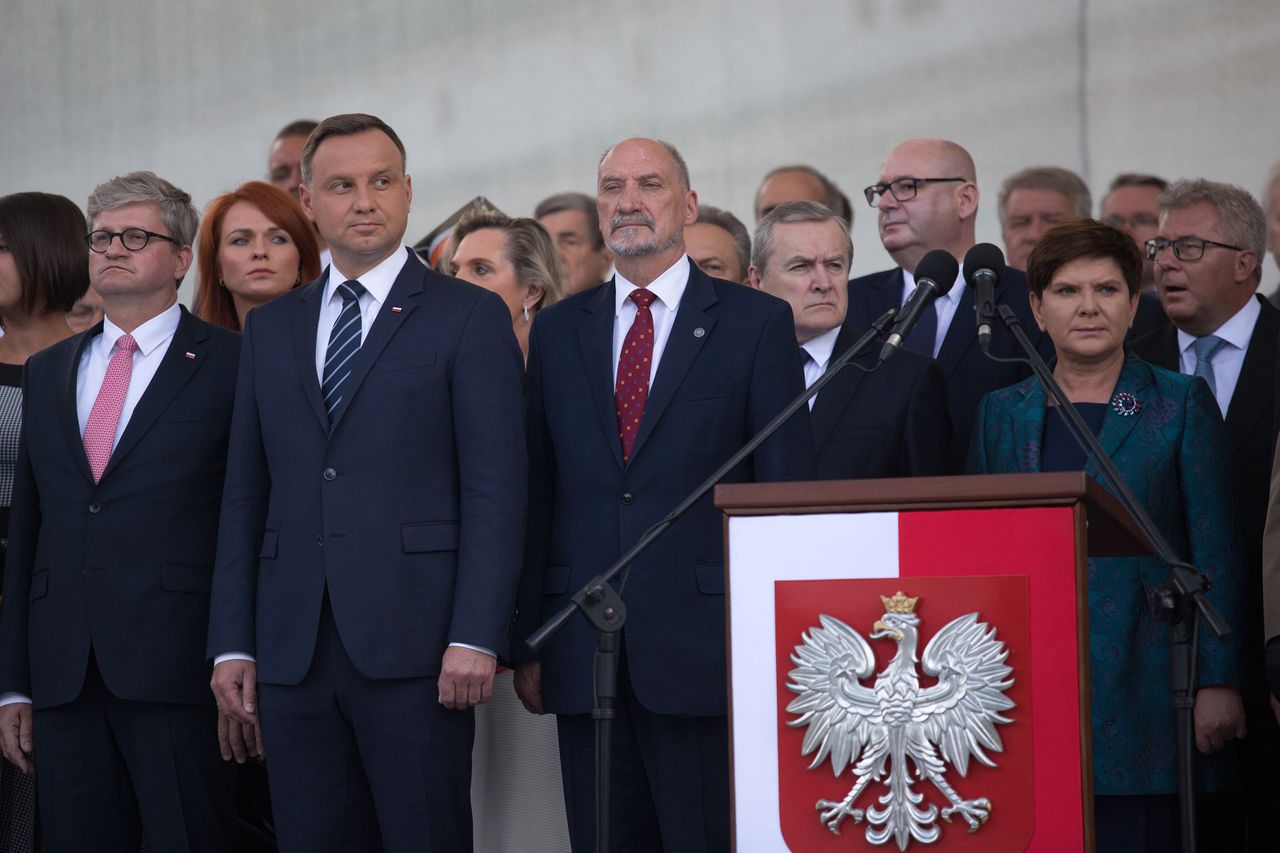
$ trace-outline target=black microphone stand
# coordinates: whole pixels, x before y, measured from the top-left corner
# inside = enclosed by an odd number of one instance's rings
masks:
[[[1189,564],[1179,559],[1128,486],[1112,460],[1061,389],[1043,359],[1028,339],[1014,311],[1007,305],[998,305],[1000,318],[1028,355],[1028,361],[1042,385],[1054,400],[1074,440],[1104,475],[1116,496],[1133,517],[1154,548],[1158,556],[1170,569],[1167,582],[1152,592],[1150,607],[1153,616],[1171,625],[1171,682],[1176,726],[1175,733],[1182,852],[1193,853],[1196,849],[1196,820],[1194,794],[1194,729],[1196,618],[1197,612],[1218,639],[1226,639],[1232,633],[1216,609],[1203,597],[1209,586],[1209,580]]]
[[[609,584],[730,472],[752,453],[877,338],[884,334],[897,313],[897,309],[889,309],[803,393],[792,401],[737,452],[707,478],[662,519],[642,534],[638,541],[603,573],[593,578],[572,597],[571,602],[550,618],[527,639],[526,644],[536,653],[563,627],[576,611],[581,611],[598,633],[594,679],[596,706],[593,711],[596,739],[596,843],[598,853],[609,853],[610,759],[617,667],[617,635],[626,623],[626,606]]]

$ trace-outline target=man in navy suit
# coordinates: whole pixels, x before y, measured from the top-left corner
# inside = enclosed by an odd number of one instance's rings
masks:
[[[938,139],[910,139],[898,145],[884,162],[878,182],[864,190],[868,203],[877,209],[880,239],[898,267],[853,279],[849,284],[849,320],[857,327],[866,328],[889,307],[900,307],[915,288],[914,269],[929,250],[944,249],[961,261],[975,242],[975,224],[979,200],[975,166],[969,152],[955,143]],[[995,362],[983,355],[977,341],[974,293],[967,287],[961,270],[952,289],[925,312],[906,345],[937,359],[946,380],[953,435],[952,469],[962,471],[978,405],[985,393],[1016,383],[1031,372],[1025,365]],[[995,303],[1009,305],[1021,320],[1023,330],[1044,355],[1051,354],[1051,345],[1031,317],[1025,273],[1008,269],[995,292]],[[1012,335],[997,321],[993,334],[991,354],[1004,358],[1022,357],[1023,353]]]
[[[598,168],[599,219],[618,273],[612,280],[538,313],[530,340],[527,405],[531,483],[528,545],[516,629],[521,640],[592,577],[606,568],[804,389],[788,304],[749,288],[708,277],[692,265],[684,250],[683,230],[697,219],[697,203],[683,159],[671,145],[653,139],[628,139],[608,149]],[[616,850],[717,851],[729,849],[724,547],[721,518],[707,495],[632,565],[621,590],[630,614],[621,641],[617,710],[614,726],[611,836]],[[593,655],[597,639],[585,619],[576,616],[542,651],[541,660],[520,662],[516,687],[529,710],[557,713],[565,796],[574,850],[594,850]],[[725,479],[731,482],[813,478],[814,470],[807,415],[803,410]]]
[[[1267,231],[1263,210],[1247,191],[1231,185],[1198,179],[1177,181],[1159,196],[1159,227],[1147,246],[1159,296],[1172,323],[1131,342],[1135,353],[1160,367],[1206,378],[1223,415],[1231,445],[1244,559],[1248,572],[1242,583],[1245,624],[1232,626],[1243,637],[1245,672],[1244,695],[1249,733],[1248,748],[1241,751],[1245,797],[1206,805],[1201,823],[1218,827],[1217,838],[1234,838],[1244,847],[1240,832],[1246,821],[1232,811],[1247,808],[1251,850],[1268,845],[1261,839],[1271,818],[1277,786],[1274,769],[1280,760],[1280,738],[1273,724],[1264,672],[1262,549],[1269,485],[1276,435],[1275,410],[1280,311],[1257,294]],[[1280,657],[1279,637],[1270,651]]]
[[[373,116],[352,114],[327,118],[310,136],[303,154],[302,205],[332,249],[333,263],[319,279],[255,311],[246,323],[215,572],[207,653],[217,661],[212,686],[222,709],[246,726],[260,725],[270,759],[271,793],[281,851],[350,851],[376,848],[378,835],[387,850],[470,851],[470,755],[474,705],[488,699],[497,655],[505,652],[520,562],[528,483],[521,409],[521,359],[502,300],[485,290],[430,272],[402,242],[412,195],[402,144],[391,128]]]
[[[143,829],[154,851],[228,851],[237,849],[234,766],[222,763],[214,734],[216,711],[206,688],[210,670],[203,653],[240,336],[195,319],[176,303],[176,290],[191,263],[198,218],[188,194],[150,172],[136,172],[104,182],[89,196],[91,280],[103,300],[105,319],[86,331],[32,356],[25,367],[23,436],[16,466],[0,633],[0,726],[5,756],[29,772],[38,761],[37,781],[44,846],[48,851],[137,851]]]
[[[942,374],[933,359],[904,348],[877,368],[878,345],[869,348],[828,383],[810,402],[818,475],[824,479],[943,475],[950,469],[950,425]],[[794,200],[774,207],[757,228],[749,277],[752,286],[790,302],[807,385],[812,385],[836,358],[848,350],[864,331],[846,322],[848,276],[853,249],[846,222],[820,203]]]

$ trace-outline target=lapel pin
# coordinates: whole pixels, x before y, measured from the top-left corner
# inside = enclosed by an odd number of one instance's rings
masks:
[[[402,313],[402,308],[398,306],[391,306],[390,311],[393,313]]]
[[[193,352],[185,352],[185,358],[193,360],[197,357],[196,356]]]
[[[1128,417],[1139,414],[1143,406],[1142,401],[1138,400],[1132,393],[1125,391],[1120,391],[1115,394],[1111,401],[1111,407],[1119,415]]]
[[[706,333],[705,329],[701,327],[698,327],[693,330],[693,333],[696,338],[700,338],[704,337]]]

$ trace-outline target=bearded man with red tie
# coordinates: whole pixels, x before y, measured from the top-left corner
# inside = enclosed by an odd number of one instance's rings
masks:
[[[531,480],[529,529],[513,656],[542,619],[558,611],[578,588],[606,568],[804,389],[790,308],[780,299],[702,274],[684,252],[684,228],[696,221],[697,203],[684,161],[673,146],[654,139],[628,139],[610,148],[599,165],[597,208],[617,274],[612,280],[538,313],[529,342],[527,423]],[[729,849],[724,541],[720,518],[708,494],[633,564],[621,592],[630,613],[622,636],[612,758],[611,836],[616,850],[713,851]],[[574,851],[594,850],[594,739],[592,727],[594,631],[577,615],[539,656],[518,664],[516,687],[529,710],[557,714],[566,805]],[[814,452],[804,408],[727,478],[726,482],[814,479]]]
[[[198,320],[176,303],[176,289],[190,266],[198,219],[188,194],[150,172],[134,172],[97,186],[88,201],[91,282],[104,301],[104,321],[30,358],[24,376],[25,411],[15,476],[0,632],[0,743],[7,758],[37,776],[42,832],[46,851],[137,851],[143,829],[153,850],[226,851],[237,849],[233,766],[222,762],[214,735],[216,710],[207,688],[211,669],[204,655],[214,554],[240,345],[239,336]]]

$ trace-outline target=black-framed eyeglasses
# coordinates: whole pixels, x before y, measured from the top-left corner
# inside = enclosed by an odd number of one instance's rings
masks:
[[[881,196],[887,191],[899,202],[905,202],[916,197],[919,185],[929,183],[952,182],[965,182],[966,178],[958,177],[936,178],[925,178],[905,177],[886,183],[878,183],[864,189],[864,195],[869,205],[873,208],[877,207]]]
[[[1188,236],[1171,240],[1164,238],[1155,238],[1149,239],[1144,243],[1145,255],[1148,261],[1155,261],[1166,248],[1172,248],[1176,258],[1183,261],[1192,261],[1202,259],[1206,246],[1215,246],[1236,251],[1245,251],[1242,247],[1223,243],[1211,240]]]
[[[135,252],[144,250],[152,238],[168,241],[175,246],[182,246],[179,242],[171,237],[139,228],[130,228],[120,232],[113,232],[105,230],[96,230],[88,234],[85,239],[90,249],[96,253],[106,253],[113,239],[119,237],[122,245],[128,250]]]

